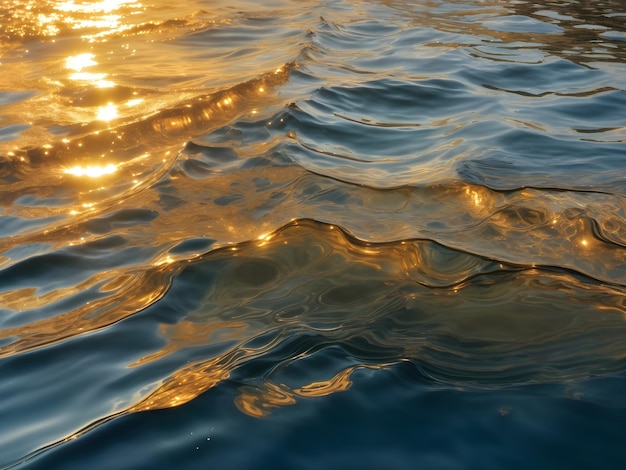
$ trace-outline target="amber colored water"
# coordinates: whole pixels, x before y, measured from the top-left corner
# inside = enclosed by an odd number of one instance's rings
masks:
[[[0,469],[554,469],[625,468],[623,437],[626,415],[626,3],[619,1],[323,1],[5,0],[0,9]]]

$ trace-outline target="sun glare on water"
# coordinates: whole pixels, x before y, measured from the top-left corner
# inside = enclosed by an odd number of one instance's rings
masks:
[[[57,10],[67,12],[92,13],[110,13],[119,9],[122,5],[137,4],[136,0],[105,0],[98,2],[86,3],[88,2],[76,2],[71,0],[60,3],[56,8]]]
[[[82,70],[99,64],[94,59],[96,55],[89,53],[84,53],[67,57],[65,63],[66,68],[74,71],[69,76],[70,80],[77,81],[90,82],[98,88],[109,88],[115,86],[115,83],[109,80],[104,79],[109,75],[105,73],[95,73]]]
[[[93,165],[83,166],[77,165],[73,167],[65,169],[63,173],[68,174],[78,177],[82,177],[97,178],[106,175],[112,174],[117,171],[117,167],[113,164],[108,164],[103,166],[97,165]]]
[[[112,120],[118,117],[118,111],[116,106],[112,103],[108,103],[107,105],[99,108],[97,116],[98,120],[107,122]]]
[[[77,54],[79,55],[70,56],[66,58],[66,68],[79,72],[84,68],[90,66],[97,65],[97,62],[93,60],[95,56],[90,53]]]

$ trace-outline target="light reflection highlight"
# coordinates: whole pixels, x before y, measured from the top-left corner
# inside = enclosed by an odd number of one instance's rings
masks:
[[[107,105],[99,108],[97,116],[97,120],[108,122],[118,117],[118,111],[116,106],[112,103],[108,103]]]
[[[78,165],[64,170],[64,173],[67,174],[78,177],[83,177],[96,178],[115,173],[117,171],[117,167],[113,164],[108,164],[103,166],[95,165],[82,166]]]
[[[66,68],[80,72],[83,68],[92,66],[98,64],[93,60],[96,55],[89,53],[84,53],[73,56],[68,56],[66,59]]]
[[[104,79],[109,75],[105,73],[96,73],[83,71],[85,68],[94,66],[99,64],[94,59],[96,55],[89,53],[85,53],[67,57],[65,63],[66,68],[75,72],[69,75],[69,80],[78,81],[90,82],[98,88],[109,88],[115,86],[115,83],[109,80]]]
[[[77,4],[74,0],[70,0],[68,1],[62,2],[55,8],[60,11],[75,13],[110,13],[118,9],[122,6],[132,4],[135,6],[142,6],[135,0],[103,0],[99,2],[90,3],[86,2],[81,2]]]
[[[116,85],[115,83],[109,80],[104,80],[105,76],[106,78],[108,74],[102,73],[76,72],[78,73],[71,74],[69,78],[75,81],[82,81],[91,82],[98,88],[110,88]]]

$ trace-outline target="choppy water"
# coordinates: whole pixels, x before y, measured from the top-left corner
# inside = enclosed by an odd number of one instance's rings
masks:
[[[626,461],[622,435],[626,416],[626,4],[620,0],[532,2],[475,1],[184,1],[144,0],[72,1],[6,0],[0,12],[0,468],[48,469],[361,468],[425,469],[620,468]]]

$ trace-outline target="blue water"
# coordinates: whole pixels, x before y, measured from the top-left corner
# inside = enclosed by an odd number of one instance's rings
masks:
[[[467,1],[191,1],[174,4],[162,0],[54,1],[11,0],[0,6],[0,374],[0,469],[193,469],[216,468],[555,469],[622,468],[626,463],[622,434],[626,419],[626,3],[618,1],[539,2]]]

